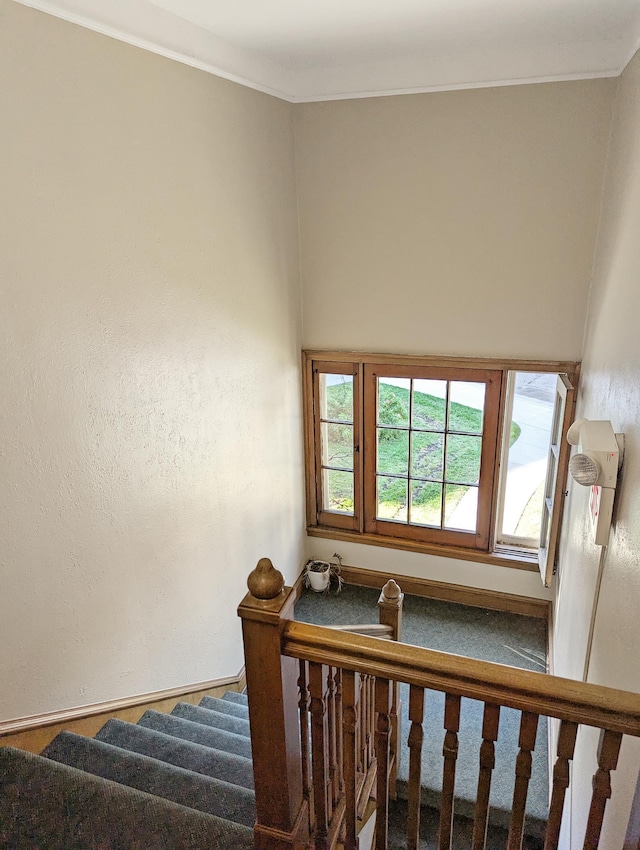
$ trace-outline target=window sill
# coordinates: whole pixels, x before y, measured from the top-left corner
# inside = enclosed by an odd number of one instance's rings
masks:
[[[455,547],[446,547],[372,534],[360,533],[317,526],[307,526],[307,532],[309,536],[318,537],[403,550],[494,565],[535,572],[540,572],[537,558],[533,553],[529,559],[521,554],[491,553]]]

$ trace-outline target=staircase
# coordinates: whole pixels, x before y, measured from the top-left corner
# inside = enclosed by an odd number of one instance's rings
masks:
[[[222,698],[204,697],[198,706],[180,702],[169,715],[148,710],[136,724],[110,719],[93,739],[62,731],[39,756],[8,747],[0,749],[0,850],[253,850],[371,850],[451,850],[455,848],[523,850],[532,846],[525,837],[525,816],[538,721],[547,716],[556,724],[555,755],[544,849],[557,850],[579,725],[600,729],[592,794],[584,835],[584,850],[597,850],[623,736],[640,737],[640,695],[398,643],[403,595],[394,581],[387,582],[379,599],[381,625],[368,627],[377,637],[296,622],[292,617],[296,595],[269,561],[263,558],[248,579],[249,592],[240,604],[249,697],[229,692]],[[457,824],[454,816],[461,701],[465,697],[484,703],[473,821]],[[508,834],[497,835],[488,825],[500,714],[507,708],[520,712],[517,752],[513,753],[514,784]],[[442,692],[442,786],[436,823],[428,824],[420,800],[425,691]],[[394,803],[401,744],[409,750],[407,801]],[[408,685],[407,730],[401,735],[400,684]]]
[[[220,699],[205,696],[198,706],[180,702],[169,715],[149,710],[134,724],[111,718],[92,739],[63,730],[39,756],[8,747],[0,749],[0,848],[28,850],[104,850],[123,847],[144,850],[178,850],[226,848],[254,848],[255,797],[247,714],[247,696],[229,691]],[[406,803],[390,804],[389,850],[406,846],[394,821],[406,821]],[[430,849],[436,846],[437,820],[424,809],[425,836],[419,847]],[[469,824],[456,818],[458,838],[453,847],[468,846]],[[486,847],[505,847],[506,833],[494,827]]]
[[[148,710],[136,724],[110,719],[93,739],[63,731],[38,756],[8,747],[0,748],[0,848],[8,850],[168,850],[226,850],[230,848],[252,850],[256,811],[246,695],[228,692],[221,699],[205,696],[198,706],[179,702],[170,715]]]

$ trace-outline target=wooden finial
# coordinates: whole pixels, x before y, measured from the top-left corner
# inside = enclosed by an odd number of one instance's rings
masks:
[[[390,602],[396,602],[400,599],[402,592],[400,587],[394,579],[389,579],[382,589],[381,601]]]
[[[274,568],[273,564],[269,558],[261,558],[256,567],[249,575],[247,581],[247,585],[250,592],[256,599],[268,600],[277,597],[283,590],[285,583],[282,573]]]

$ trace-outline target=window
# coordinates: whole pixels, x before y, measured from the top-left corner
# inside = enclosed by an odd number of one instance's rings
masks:
[[[573,410],[573,385],[577,377],[577,364],[360,355],[304,352],[308,523],[310,533],[504,563],[517,561],[532,565],[539,559],[549,583],[555,552],[568,454],[563,438]]]
[[[317,450],[316,498],[318,523],[334,527],[357,530],[360,511],[360,465],[356,456],[360,446],[360,384],[358,380],[358,363],[335,364],[319,362],[314,365],[314,410],[318,412],[314,423],[315,429],[314,440]]]

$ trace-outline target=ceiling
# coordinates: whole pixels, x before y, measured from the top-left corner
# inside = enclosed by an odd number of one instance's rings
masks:
[[[294,102],[619,75],[640,43],[640,0],[269,0],[118,0],[17,0],[27,5],[218,75]]]

